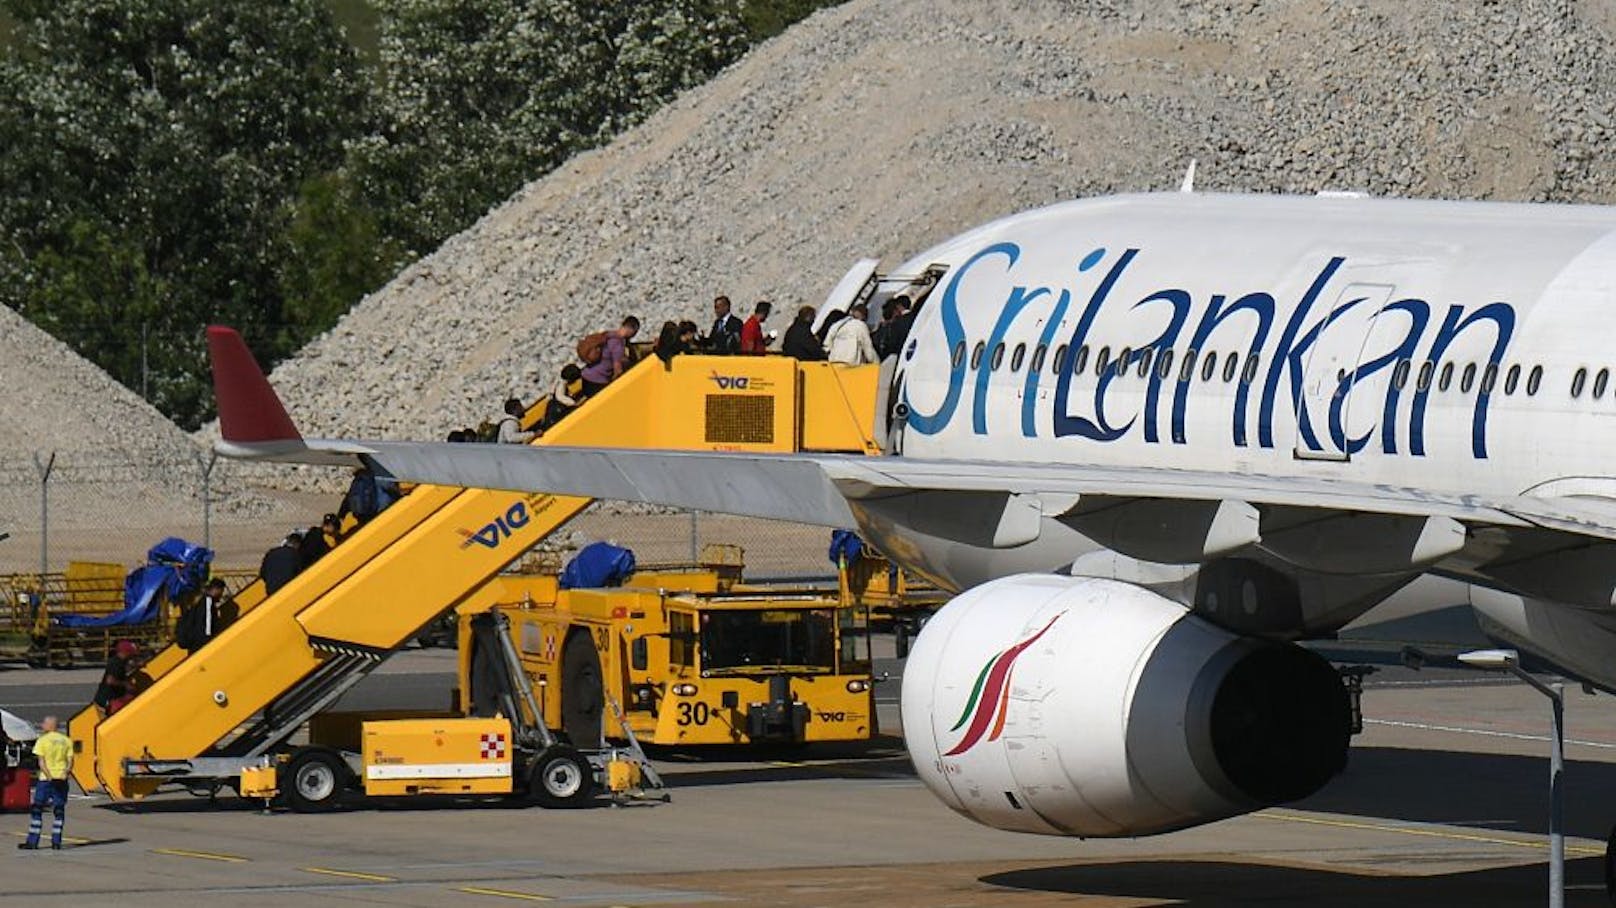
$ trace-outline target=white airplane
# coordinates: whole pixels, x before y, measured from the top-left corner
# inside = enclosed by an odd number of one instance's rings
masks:
[[[1046,834],[1131,837],[1182,828],[1310,795],[1345,765],[1349,701],[1331,665],[1290,641],[1329,634],[1427,572],[1460,581],[1488,632],[1591,684],[1616,691],[1616,427],[1610,319],[1616,318],[1616,208],[1175,193],[1078,200],[998,220],[918,255],[885,282],[856,270],[843,285],[926,296],[903,350],[884,365],[880,456],[773,455],[301,440],[238,339],[215,344],[225,455],[335,463],[361,455],[401,479],[446,485],[566,492],[857,529],[900,564],[962,590],[920,633],[902,679],[903,734],[921,779],[952,809],[992,827]]]

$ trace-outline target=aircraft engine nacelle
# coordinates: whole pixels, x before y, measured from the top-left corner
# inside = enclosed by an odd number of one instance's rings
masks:
[[[902,714],[906,744],[921,779],[949,807],[983,824],[1012,831],[1091,837],[1139,836],[1174,830],[1305,797],[1344,768],[1350,732],[1349,699],[1336,671],[1322,658],[1297,646],[1237,636],[1188,613],[1185,608],[1146,589],[1113,580],[1019,574],[985,584],[960,594],[927,623],[910,653],[903,677]]]

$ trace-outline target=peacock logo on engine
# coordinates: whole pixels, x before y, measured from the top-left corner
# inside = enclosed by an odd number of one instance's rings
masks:
[[[1054,617],[1041,629],[1030,637],[1002,651],[989,659],[979,672],[966,705],[950,732],[966,727],[964,737],[943,756],[956,756],[964,753],[981,741],[985,735],[990,742],[999,739],[1006,721],[1011,674],[1017,658],[1048,631],[1065,612]]]

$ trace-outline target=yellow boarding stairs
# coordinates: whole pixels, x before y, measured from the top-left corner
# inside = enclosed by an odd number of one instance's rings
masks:
[[[588,506],[589,498],[421,485],[344,541],[275,594],[265,599],[261,582],[238,593],[239,619],[193,654],[170,645],[145,668],[155,682],[110,718],[91,705],[72,718],[69,730],[79,750],[74,776],[86,790],[101,789],[115,799],[140,799],[168,783],[211,793],[253,766],[260,772],[290,750],[288,741],[303,725],[342,696],[435,616],[471,595],[512,561]],[[758,452],[825,451],[874,452],[877,366],[850,368],[778,357],[712,357],[676,356],[669,365],[649,357],[578,409],[533,444]]]

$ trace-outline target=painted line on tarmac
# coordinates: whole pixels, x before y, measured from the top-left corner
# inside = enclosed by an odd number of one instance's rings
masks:
[[[389,865],[376,865],[376,869],[387,870],[395,869],[408,870],[426,870],[497,867],[526,867],[545,866],[552,862],[540,859],[510,859],[508,860],[499,860],[464,862],[448,862],[416,863]]]
[[[544,895],[508,890],[496,889],[481,887],[470,886],[466,887],[459,887],[455,891],[470,894],[505,898],[528,901],[555,901],[554,897]]]
[[[1465,734],[1537,742],[1547,742],[1551,740],[1549,736],[1505,731],[1393,720],[1371,719],[1365,718],[1364,724],[1392,727]],[[1616,743],[1567,738],[1564,743],[1603,749],[1616,749]]]
[[[369,882],[396,882],[397,878],[383,875],[354,871],[349,871],[317,867],[304,867],[298,869],[308,873],[354,879]]]
[[[1547,840],[1525,840],[1450,831],[1427,826],[1397,825],[1367,822],[1329,819],[1281,812],[1266,811],[1253,814],[1256,818],[1348,829],[1394,833],[1406,835],[1476,843],[1500,845],[1535,850],[1548,850]],[[1605,853],[1603,848],[1566,843],[1566,853],[1587,856],[1601,856]]]
[[[229,863],[248,863],[250,859],[241,856],[181,849],[167,848],[151,849],[151,853],[168,856],[175,856]]]

